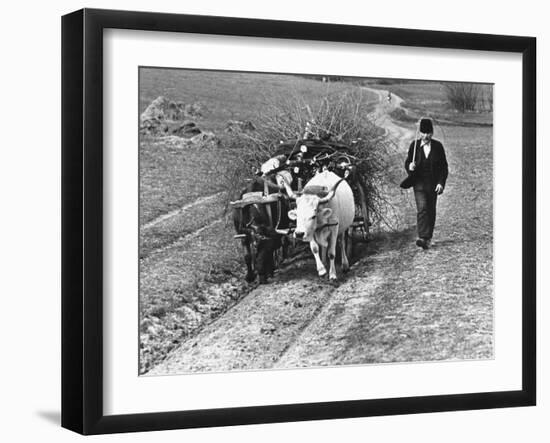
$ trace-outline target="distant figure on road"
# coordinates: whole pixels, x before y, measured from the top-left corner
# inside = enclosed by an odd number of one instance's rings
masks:
[[[391,93],[392,92],[388,91],[388,95],[387,97],[388,103],[391,103],[392,97]]]
[[[405,168],[412,179],[417,211],[417,221],[418,237],[416,245],[425,249],[429,249],[435,225],[437,196],[443,194],[448,174],[448,164],[442,143],[432,138],[433,134],[432,119],[424,118],[420,122],[420,138],[413,141],[410,146],[405,164]]]

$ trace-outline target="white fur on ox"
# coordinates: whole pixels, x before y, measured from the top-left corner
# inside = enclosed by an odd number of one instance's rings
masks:
[[[290,186],[286,186],[287,192],[292,198],[296,198],[297,208],[289,212],[289,217],[297,222],[295,233],[296,237],[309,244],[315,258],[319,276],[325,275],[327,271],[320,257],[319,246],[327,248],[330,264],[329,279],[336,279],[335,255],[337,240],[340,239],[342,262],[342,267],[345,272],[349,269],[349,264],[345,249],[345,232],[353,222],[355,211],[354,196],[348,183],[330,171],[324,171],[311,179],[304,188],[304,192],[300,195],[296,195],[290,188]],[[324,187],[329,191],[326,197],[306,192],[313,187]]]

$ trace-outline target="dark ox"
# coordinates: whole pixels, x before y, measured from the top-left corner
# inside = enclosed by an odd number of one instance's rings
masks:
[[[268,276],[273,276],[275,268],[275,251],[284,246],[281,236],[274,231],[278,223],[282,226],[288,226],[288,203],[286,199],[282,198],[270,203],[252,203],[244,205],[233,205],[233,219],[235,230],[241,237],[241,244],[247,269],[246,280],[251,283],[258,275],[260,284],[267,283]],[[241,200],[246,193],[255,192],[260,192],[264,190],[264,181],[255,179],[241,194]],[[278,188],[274,184],[268,191],[272,194],[278,192]]]

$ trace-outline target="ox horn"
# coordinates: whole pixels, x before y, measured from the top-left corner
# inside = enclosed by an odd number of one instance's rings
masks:
[[[281,179],[286,190],[287,194],[291,199],[295,200],[297,199],[299,195],[293,191],[289,183],[283,178],[285,177],[281,177]]]
[[[319,199],[319,204],[323,204],[329,202],[334,196],[337,188],[339,184],[343,181],[344,181],[344,177],[334,184],[334,185],[331,189],[326,196]]]

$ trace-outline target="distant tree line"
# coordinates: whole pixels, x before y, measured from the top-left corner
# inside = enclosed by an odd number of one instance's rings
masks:
[[[444,88],[447,98],[452,106],[460,112],[485,111],[493,112],[493,89],[492,85],[488,85],[462,82],[458,83],[450,82],[448,83],[444,83]]]
[[[299,74],[300,77],[323,82],[343,82],[357,84],[361,84],[361,85],[365,83],[364,79],[357,77],[338,76],[334,75],[326,75],[304,74]]]
[[[464,82],[443,82],[444,91],[451,106],[460,112],[493,112],[493,86],[486,84],[480,84]],[[378,79],[330,75],[300,74],[299,76],[305,78],[325,82],[344,82],[362,86],[370,84],[374,81],[380,85],[405,84],[416,81],[415,80],[397,79]]]

